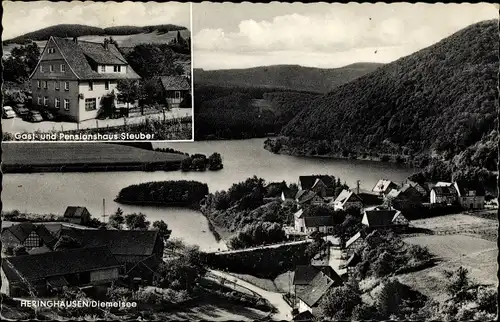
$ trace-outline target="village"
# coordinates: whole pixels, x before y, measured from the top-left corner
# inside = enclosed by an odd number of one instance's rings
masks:
[[[485,202],[485,190],[479,185],[473,185],[460,182],[440,182],[433,184],[421,184],[407,180],[400,184],[384,179],[379,180],[370,192],[362,192],[358,184],[357,189],[350,189],[330,175],[299,176],[297,189],[284,188],[278,198],[282,202],[294,203],[298,207],[289,224],[283,227],[287,240],[277,244],[269,244],[257,247],[214,252],[206,256],[219,256],[244,255],[253,252],[272,252],[285,247],[293,247],[320,241],[322,246],[307,265],[301,264],[295,266],[290,290],[284,297],[289,312],[281,312],[287,319],[308,320],[318,315],[320,300],[333,288],[346,283],[355,278],[355,272],[363,254],[359,253],[365,238],[375,231],[387,231],[402,235],[415,233],[411,218],[415,218],[415,212],[436,211],[440,214],[485,211],[486,206],[494,209],[495,204]],[[102,294],[119,285],[128,289],[149,288],[159,291],[162,263],[178,256],[175,250],[167,249],[168,237],[157,228],[117,229],[107,224],[96,226],[96,221],[84,206],[71,206],[66,209],[60,222],[26,222],[4,221],[1,234],[2,246],[2,293],[12,299],[49,298],[65,292],[70,288],[80,289],[93,296],[98,289]],[[320,211],[310,211],[316,207],[340,211],[344,211],[361,217],[361,229],[350,236],[338,236],[338,224],[333,216]],[[237,282],[227,283],[234,278],[230,271],[224,272],[207,264],[204,278],[235,291],[239,287]]]

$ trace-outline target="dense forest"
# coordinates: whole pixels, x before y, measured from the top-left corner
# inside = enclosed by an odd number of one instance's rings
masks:
[[[419,160],[421,166],[442,167],[449,173],[444,176],[456,175],[460,171],[462,176],[473,177],[475,173],[483,171],[493,181],[492,171],[496,171],[497,145],[498,140],[496,110],[498,103],[498,21],[485,21],[468,27],[427,48],[379,68],[372,73],[337,88],[302,110],[281,132],[283,137],[269,142],[268,146],[274,151],[295,154],[333,154],[345,151],[356,153],[382,153],[401,156],[408,160]]]
[[[195,121],[195,140],[220,138],[227,139],[238,139],[258,137],[264,137],[271,133],[276,133],[313,99],[321,95],[309,92],[285,90],[280,88],[246,87],[227,87],[204,85],[196,86],[194,105]],[[259,106],[263,102],[265,106]]]
[[[117,202],[127,204],[150,205],[185,206],[189,206],[198,207],[200,202],[209,192],[207,184],[194,181],[179,180],[181,181],[168,181],[150,182],[131,185],[122,189],[121,190],[115,200]]]
[[[344,84],[373,71],[382,65],[377,63],[357,63],[342,67],[326,69],[309,67],[305,67],[297,65],[284,65],[264,66],[245,69],[212,70],[208,71],[201,69],[195,69],[194,74],[197,83],[205,85],[247,87],[260,87],[289,89],[303,91],[319,92],[324,93],[329,91],[339,85]]]
[[[121,26],[102,28],[85,25],[75,24],[60,24],[58,25],[52,26],[32,32],[7,40],[3,41],[4,46],[5,45],[13,43],[22,44],[32,41],[41,41],[48,40],[50,36],[67,38],[65,37],[78,37],[90,35],[129,35],[143,33],[149,33],[155,31],[162,33],[166,33],[171,31],[186,30],[187,28],[182,26],[178,26],[170,24],[146,26],[139,27],[133,26]]]

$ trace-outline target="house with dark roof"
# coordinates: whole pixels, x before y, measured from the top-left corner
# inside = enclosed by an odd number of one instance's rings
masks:
[[[361,210],[363,207],[363,201],[361,197],[357,194],[352,191],[344,189],[341,192],[333,202],[334,209],[339,210],[347,210],[355,208]]]
[[[76,206],[68,206],[65,211],[63,217],[69,222],[75,224],[85,225],[89,223],[91,218],[91,214],[89,212],[86,207]]]
[[[191,99],[190,92],[191,94],[191,87],[190,80],[184,76],[173,75],[171,76],[161,76],[157,78],[160,83],[163,93],[163,97],[168,107],[172,108],[176,108],[180,106],[181,102],[185,99]],[[186,106],[192,106],[190,104]]]
[[[30,77],[33,105],[50,110],[71,120],[78,122],[96,118],[99,110],[107,98],[112,92],[117,93],[117,81],[122,80],[136,80],[140,79],[139,75],[131,68],[116,46],[106,39],[103,43],[98,43],[55,37],[50,37],[33,72]],[[115,100],[115,107],[126,107],[124,103]]]
[[[310,190],[317,193],[319,197],[326,198],[333,198],[335,193],[335,184],[336,184],[334,176],[324,175],[309,175],[307,176],[299,176],[298,187],[299,185],[299,190]]]
[[[375,185],[372,189],[372,193],[373,192],[381,196],[383,196],[387,194],[392,190],[394,189],[398,189],[399,187],[397,184],[390,180],[384,179],[380,179]]]
[[[308,311],[314,315],[318,314],[319,312],[318,304],[325,294],[333,287],[339,286],[343,284],[342,278],[329,266],[298,265],[295,270],[293,279],[294,293],[297,300],[297,308],[299,313]]]
[[[461,181],[457,181],[453,183],[453,186],[457,192],[458,196],[458,200],[461,206],[465,209],[484,209],[485,201],[485,190],[483,185],[478,182],[476,183]]]
[[[385,195],[385,199],[390,202],[391,206],[399,210],[403,210],[403,209],[417,206],[422,204],[424,199],[421,193],[413,186],[409,184],[405,184],[399,189],[392,189],[389,193]]]
[[[315,192],[311,190],[300,190],[296,193],[295,197],[295,201],[298,203],[299,207],[312,204],[321,204],[325,202],[325,199],[324,199]]]
[[[59,251],[54,251],[41,254],[19,256],[3,258],[1,264],[1,277],[2,281],[1,292],[10,296],[15,297],[30,295],[35,296],[43,296],[59,291],[65,286],[80,286],[108,284],[118,279],[121,265],[112,254],[107,247],[89,247]]]
[[[5,250],[6,247],[13,247],[24,246],[29,251],[35,248],[45,247],[49,249],[52,249],[57,241],[56,236],[51,233],[44,225],[38,225],[28,222],[23,222],[23,223],[12,225],[3,229],[2,228],[1,236],[2,246]]]
[[[124,265],[125,269],[125,274],[129,276],[137,276],[149,280],[153,277],[157,267],[161,262],[163,257],[164,243],[158,231],[159,230],[109,230],[105,229],[91,230],[78,230],[74,229],[72,230],[64,231],[62,235],[68,236],[74,239],[83,247],[95,247],[104,246],[108,247],[111,252],[120,264]]]
[[[403,215],[400,210],[390,209],[377,208],[370,210],[365,210],[364,215],[361,223],[371,230],[376,229],[398,229],[407,227],[409,224],[409,222]]]
[[[433,187],[430,192],[430,204],[441,204],[450,205],[454,204],[458,202],[458,194],[456,188],[451,184],[449,185],[437,185]]]
[[[283,189],[280,196],[282,201],[290,200],[294,200],[294,198],[296,194],[293,190],[287,187]]]
[[[360,249],[363,244],[364,239],[365,235],[363,231],[360,231],[350,238],[346,243],[344,248],[344,252],[348,255],[346,256],[351,256],[359,249]]]
[[[303,209],[299,209],[294,215],[294,227],[296,232],[310,234],[316,232],[320,232],[325,234],[332,233],[335,225],[334,217],[330,216],[314,216],[308,212]]]
[[[427,185],[426,184],[422,184],[408,179],[406,180],[406,184],[407,184],[415,188],[422,196],[424,201],[428,201],[429,195],[429,189]]]

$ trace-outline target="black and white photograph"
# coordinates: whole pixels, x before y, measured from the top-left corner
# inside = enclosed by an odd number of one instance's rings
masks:
[[[177,18],[184,12],[173,3],[102,3],[101,15],[85,15],[86,9],[74,4],[73,23],[105,29],[103,35],[50,36],[40,48],[50,49],[50,43],[75,48],[98,37],[108,38],[107,49],[127,60],[125,76],[132,71],[140,77],[138,106],[121,98],[124,91],[117,91],[116,106],[125,102],[129,116],[110,116],[97,122],[126,121],[130,133],[133,112],[148,115],[149,102],[161,98],[167,120],[190,117],[194,142],[167,142],[155,139],[103,142],[10,142],[2,144],[1,317],[8,320],[275,321],[489,321],[497,319],[498,276],[498,133],[499,10],[494,4],[378,4],[191,3],[189,23]],[[162,38],[181,36],[192,51],[192,87],[192,114],[184,106],[174,107],[164,94],[157,97],[149,80],[160,80],[164,92],[171,83],[162,78],[164,61],[159,51],[141,51],[136,57],[137,37]],[[19,88],[22,83],[4,76],[4,91],[13,97],[6,106],[36,111],[37,84],[26,66],[23,76],[31,95]],[[189,31],[147,32],[110,35],[109,26],[130,26],[132,21],[140,27],[167,23],[181,27],[190,23]],[[28,49],[10,50],[4,39],[4,64],[26,62]],[[35,30],[11,19],[10,31],[2,37],[12,40]],[[30,124],[17,115],[2,120],[4,139],[14,141],[9,125]],[[191,59],[172,49],[174,75],[186,74],[191,67],[177,67]],[[33,12],[40,26],[54,12],[49,5]],[[179,140],[168,127],[161,126],[166,139]],[[26,36],[28,45],[45,41]],[[63,122],[64,132],[78,131]],[[105,56],[91,53],[88,62]],[[83,94],[88,99],[88,83],[85,79]],[[26,97],[28,104],[17,103],[17,97]],[[162,62],[159,72],[152,62]],[[100,126],[95,133],[111,133],[107,132]]]
[[[92,2],[4,1],[2,44],[3,83],[4,104],[2,112],[3,140],[8,141],[154,141],[160,140],[179,141],[192,141],[191,48],[191,12],[189,3]]]

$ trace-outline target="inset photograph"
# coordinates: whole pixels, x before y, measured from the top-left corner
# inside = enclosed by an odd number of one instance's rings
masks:
[[[3,91],[2,124],[4,141],[165,141],[189,141],[193,139],[193,122],[191,86],[191,59],[190,4],[180,3],[51,2],[20,2],[4,1],[3,6]]]

